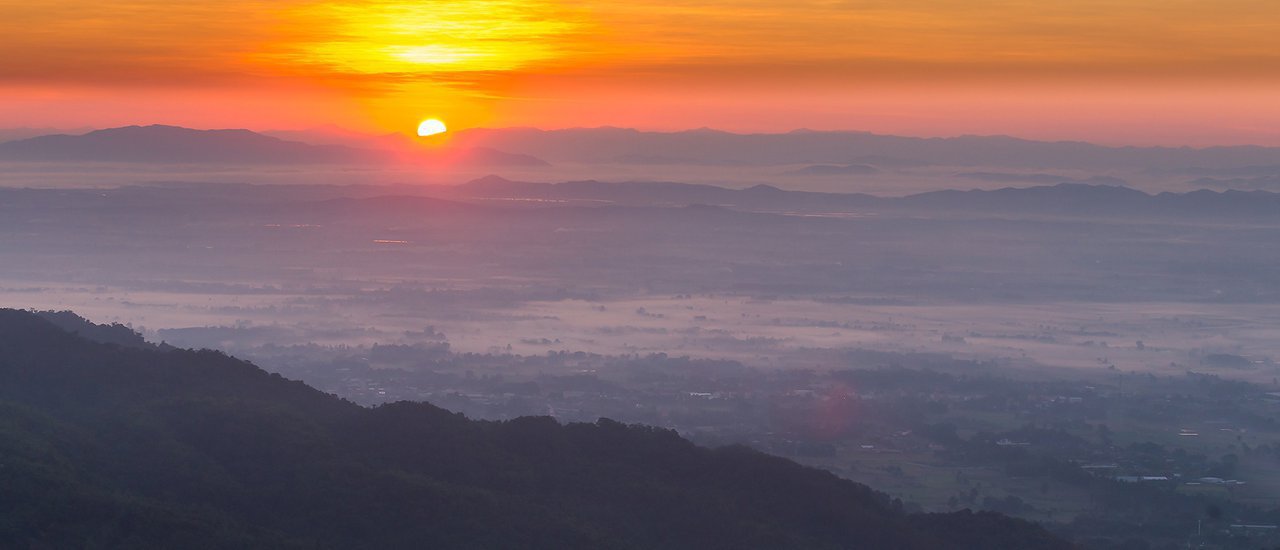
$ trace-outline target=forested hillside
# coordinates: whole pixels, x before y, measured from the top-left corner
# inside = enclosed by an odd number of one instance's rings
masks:
[[[611,422],[562,425],[549,418],[523,418],[507,422],[475,422],[426,403],[397,403],[369,410],[217,352],[176,350],[91,341],[29,312],[0,309],[0,547],[17,548],[1065,548],[1070,546],[1032,524],[993,514],[908,515],[886,496],[828,473],[742,448],[701,449],[670,431]],[[62,327],[84,326],[62,319]]]

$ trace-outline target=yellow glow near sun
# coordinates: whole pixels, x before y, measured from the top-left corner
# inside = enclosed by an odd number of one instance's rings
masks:
[[[582,21],[578,10],[562,7],[556,0],[437,0],[426,2],[409,2],[402,0],[329,0],[308,3],[287,13],[289,33],[295,35],[288,44],[267,56],[287,63],[313,66],[340,73],[362,75],[408,75],[440,73],[506,71],[557,58],[565,37],[579,31]]]
[[[469,127],[491,120],[498,102],[518,94],[519,76],[574,69],[610,57],[602,48],[602,31],[593,8],[571,0],[290,0],[271,10],[274,24],[270,38],[258,44],[246,59],[266,74],[292,77],[356,97],[361,116],[385,130],[403,129],[405,112],[428,113],[448,112],[453,123]]]
[[[441,121],[437,119],[427,119],[420,123],[417,130],[417,134],[422,137],[431,136],[441,134],[447,131],[446,125]]]

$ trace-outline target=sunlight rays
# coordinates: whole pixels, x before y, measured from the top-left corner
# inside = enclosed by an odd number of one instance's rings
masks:
[[[343,0],[306,4],[286,11],[288,40],[276,45],[268,57],[283,64],[357,75],[428,75],[438,73],[509,71],[559,58],[568,37],[580,31],[583,25],[581,14],[546,1],[520,2],[497,0],[454,0],[423,2]]]

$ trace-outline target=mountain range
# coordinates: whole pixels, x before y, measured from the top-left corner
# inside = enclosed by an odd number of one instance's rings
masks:
[[[293,163],[377,163],[391,161],[444,160],[474,165],[532,167],[555,163],[609,163],[639,165],[811,165],[785,174],[799,176],[867,176],[888,168],[935,166],[1003,167],[1020,170],[1067,169],[1099,172],[1118,169],[1207,175],[1243,172],[1251,176],[1274,176],[1280,164],[1280,148],[1245,146],[1197,148],[1179,147],[1111,147],[1081,142],[1044,142],[1004,136],[965,136],[941,138],[902,137],[861,132],[798,131],[778,134],[739,134],[707,129],[672,132],[650,132],[611,127],[546,130],[522,128],[460,130],[452,135],[451,153],[423,151],[409,138],[397,134],[369,135],[330,127],[299,131],[200,130],[154,125],[99,130],[80,135],[57,134],[0,142],[0,160],[61,161]],[[969,169],[959,177],[988,181],[1003,179],[1015,183],[1048,183],[1049,174],[1007,174]],[[29,136],[34,130],[16,129],[11,136]],[[1115,179],[1091,183],[1118,184]]]
[[[1280,164],[1280,148],[1245,146],[1199,148],[1145,147],[1110,147],[1081,142],[1044,142],[1004,136],[966,136],[939,138],[906,137],[847,131],[799,131],[777,134],[739,134],[707,129],[672,132],[651,132],[607,127],[582,129],[544,130],[523,128],[466,130],[458,133],[454,142],[466,145],[477,144],[532,155],[554,162],[579,162],[649,164],[711,164],[756,165],[812,164],[845,167],[862,164],[878,167],[904,165],[1000,166],[1022,168],[1065,168],[1085,170],[1103,170],[1137,168],[1186,168],[1219,169],[1227,167]]]
[[[457,164],[493,166],[545,166],[546,162],[531,156],[507,153],[485,147],[460,147],[445,153],[417,150],[410,147],[381,149],[332,144],[318,145],[286,140],[242,129],[216,130],[196,130],[173,126],[153,125],[124,127],[92,131],[81,135],[54,134],[0,143],[0,160],[50,162],[202,163],[261,164],[373,164],[395,162],[447,162]]]
[[[1265,191],[1203,190],[1186,193],[1165,192],[1154,195],[1130,188],[1112,185],[1064,183],[1023,188],[1012,187],[993,190],[944,190],[897,197],[883,197],[857,193],[829,193],[787,190],[767,185],[758,185],[743,189],[733,189],[709,185],[668,182],[619,182],[577,181],[557,183],[518,182],[495,176],[490,176],[439,191],[440,196],[457,199],[476,198],[531,199],[547,201],[571,201],[651,206],[711,205],[752,211],[821,214],[862,214],[881,213],[978,214],[1010,217],[1047,215],[1078,218],[1103,217],[1143,217],[1280,221],[1280,194]]]

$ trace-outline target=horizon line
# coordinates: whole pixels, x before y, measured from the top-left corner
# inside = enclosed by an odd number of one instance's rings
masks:
[[[448,131],[453,135],[481,131],[534,131],[548,133],[574,131],[613,130],[633,132],[643,134],[682,134],[698,132],[716,133],[737,136],[779,136],[799,134],[858,134],[871,136],[928,140],[941,140],[970,138],[1007,139],[1036,143],[1055,144],[1077,144],[1116,149],[1132,148],[1139,149],[1176,149],[1199,150],[1230,148],[1280,149],[1280,146],[1254,143],[1200,145],[1182,145],[1114,143],[1076,139],[1040,139],[1008,134],[984,134],[972,133],[937,135],[919,135],[884,133],[854,129],[815,129],[804,127],[778,131],[746,132],[719,129],[706,126],[674,130],[600,125],[596,126],[572,126],[552,128],[532,126],[472,127]],[[199,131],[246,131],[269,136],[274,133],[328,132],[374,138],[393,136],[417,137],[412,131],[371,133],[332,124],[323,124],[301,128],[253,128],[245,126],[199,127],[160,122],[127,124],[118,126],[68,128],[27,126],[3,127],[0,131],[49,130],[53,133],[34,135],[0,142],[17,141],[55,135],[82,136],[93,132],[131,128],[163,127]]]

